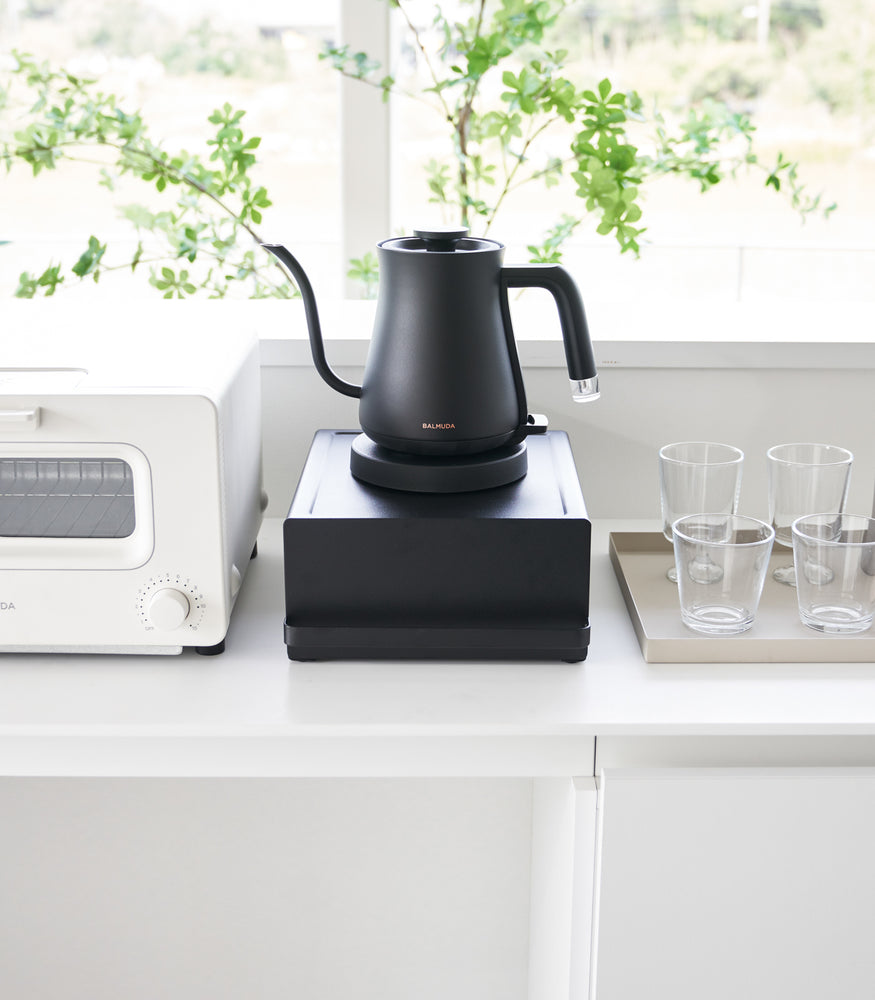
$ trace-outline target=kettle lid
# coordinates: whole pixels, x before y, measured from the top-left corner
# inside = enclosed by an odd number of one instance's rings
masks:
[[[431,226],[431,227],[414,229],[414,237],[398,237],[385,240],[377,245],[383,249],[425,253],[434,252],[446,253],[496,251],[504,248],[502,244],[489,239],[468,237],[468,227]]]

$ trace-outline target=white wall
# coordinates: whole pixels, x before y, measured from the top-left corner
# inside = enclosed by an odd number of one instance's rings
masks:
[[[807,440],[843,445],[855,454],[848,509],[859,512],[871,511],[875,489],[875,308],[858,306],[843,314],[806,304],[768,309],[730,305],[707,315],[707,329],[701,312],[663,306],[662,312],[631,303],[622,307],[602,305],[589,309],[602,395],[596,402],[575,405],[570,398],[562,351],[551,311],[538,306],[516,323],[530,411],[547,413],[551,428],[568,431],[591,517],[658,517],[657,452],[662,443],[687,439],[723,440],[743,448],[746,456],[740,510],[759,517],[767,514],[766,449],[776,443]],[[321,428],[356,428],[357,400],[338,395],[320,380],[310,361],[300,304],[283,302],[289,338],[262,342],[265,476],[272,516],[286,513],[314,431]],[[353,309],[328,310],[324,330],[336,338],[325,345],[329,360],[346,380],[360,381],[371,326],[367,303]]]

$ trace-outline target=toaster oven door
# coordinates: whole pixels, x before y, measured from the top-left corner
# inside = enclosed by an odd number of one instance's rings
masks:
[[[5,569],[132,569],[147,563],[154,546],[153,506],[149,464],[143,452],[131,445],[119,443],[20,443],[0,442],[0,565]]]

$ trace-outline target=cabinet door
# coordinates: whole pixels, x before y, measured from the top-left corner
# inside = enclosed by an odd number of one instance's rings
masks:
[[[291,779],[279,778],[5,778],[0,781],[0,999],[5,1000],[451,1000],[524,1000],[527,996],[532,800],[530,779],[456,778]]]
[[[592,998],[600,1000],[821,1000],[828,997],[855,1000],[875,996],[875,768],[669,768],[640,770],[608,770],[602,773],[597,861]]]

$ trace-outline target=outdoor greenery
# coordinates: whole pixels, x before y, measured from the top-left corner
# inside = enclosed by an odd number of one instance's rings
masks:
[[[176,75],[188,73],[210,73],[224,76],[274,78],[284,71],[284,54],[276,38],[255,36],[254,32],[244,34],[215,24],[215,17],[201,17],[192,21],[181,32],[177,21],[158,6],[150,6],[139,0],[126,0],[122,3],[111,1],[104,4],[89,4],[75,13],[80,47],[107,52],[117,56],[135,58],[145,56],[157,59],[168,71]]]
[[[445,124],[444,156],[429,160],[426,170],[431,203],[453,208],[460,224],[487,234],[510,193],[535,181],[550,186],[569,176],[583,205],[576,212],[565,214],[546,234],[542,243],[528,247],[534,261],[557,261],[564,242],[586,218],[596,217],[598,234],[615,236],[622,252],[638,253],[643,232],[641,190],[644,183],[672,173],[690,179],[704,192],[743,168],[761,170],[765,185],[785,194],[799,214],[833,210],[801,184],[797,163],[781,154],[767,165],[753,144],[756,130],[750,116],[710,97],[688,107],[685,114],[673,122],[657,108],[647,110],[637,91],[618,91],[606,77],[593,86],[580,86],[567,71],[568,50],[554,44],[570,32],[557,30],[564,14],[584,15],[591,5],[570,0],[471,0],[469,17],[456,21],[436,7],[431,31],[422,31],[411,17],[408,0],[387,0],[406,22],[409,41],[427,85],[411,88],[364,52],[328,45],[325,56],[340,73],[380,89],[386,97],[396,94],[429,105]],[[565,153],[557,156],[543,138],[564,128]],[[501,79],[500,102],[490,100],[492,77]]]

